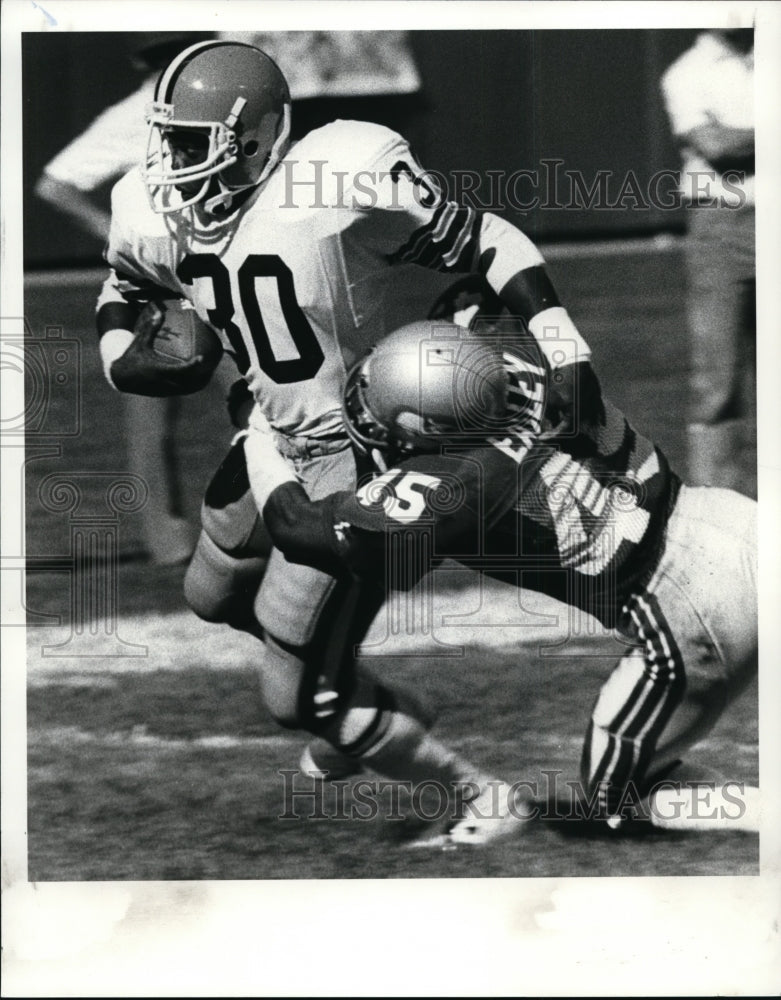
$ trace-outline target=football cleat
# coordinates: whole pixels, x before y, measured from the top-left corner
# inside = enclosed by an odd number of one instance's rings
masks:
[[[522,795],[517,787],[497,779],[489,779],[472,786],[469,793],[459,795],[457,799],[457,811],[461,815],[445,831],[419,838],[409,845],[414,848],[421,848],[449,850],[464,846],[482,847],[509,839],[520,834],[534,817],[536,808],[533,801],[526,795]]]

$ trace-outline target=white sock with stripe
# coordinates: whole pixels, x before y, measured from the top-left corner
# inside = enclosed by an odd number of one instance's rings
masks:
[[[429,734],[427,723],[421,718],[424,714],[409,698],[396,695],[366,676],[361,676],[349,705],[323,735],[339,750],[358,759],[368,768],[389,778],[417,783],[426,780],[438,781],[446,786],[455,783],[479,782],[488,779],[478,767],[460,756]]]

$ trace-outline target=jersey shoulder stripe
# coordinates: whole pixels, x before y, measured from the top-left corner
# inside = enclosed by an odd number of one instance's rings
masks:
[[[413,232],[408,240],[392,257],[393,262],[401,262],[444,271],[470,271],[473,263],[480,218],[472,207],[459,208],[455,202],[443,201],[434,212],[430,221]]]

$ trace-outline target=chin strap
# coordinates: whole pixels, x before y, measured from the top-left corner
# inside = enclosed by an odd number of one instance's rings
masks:
[[[214,178],[221,192],[209,198],[203,203],[203,210],[208,214],[218,218],[223,218],[240,205],[243,199],[247,196],[258,186],[259,182],[234,188],[227,187],[219,178]],[[235,203],[238,198],[238,204]]]
[[[221,216],[227,213],[232,206],[234,197],[241,191],[245,190],[254,185],[247,185],[246,187],[238,189],[231,189],[224,185],[218,176],[216,179],[220,193],[206,200],[203,207],[205,212],[211,215]]]

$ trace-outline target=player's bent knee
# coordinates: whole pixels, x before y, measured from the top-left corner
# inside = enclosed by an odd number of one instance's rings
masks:
[[[238,559],[222,551],[206,533],[202,531],[184,579],[184,594],[186,602],[197,616],[208,622],[233,624],[238,615],[243,619],[246,610],[251,608],[265,569],[266,559],[258,558]]]
[[[289,729],[304,730],[313,734],[320,734],[343,709],[353,687],[353,671],[348,671],[333,683],[336,690],[321,688],[323,664],[319,651],[312,646],[302,647],[291,645],[265,632],[264,637],[264,653],[259,668],[262,697],[267,709],[278,724]]]
[[[269,592],[269,580],[279,583],[279,588],[270,590],[275,597],[284,596],[284,601],[260,602],[259,622],[264,628],[265,653],[260,669],[262,691],[268,710],[281,725],[320,734],[339,716],[354,694],[356,679],[354,652],[356,644],[362,640],[382,600],[382,594],[347,580],[336,580],[321,574],[300,576],[294,572],[302,567],[285,562],[280,553],[275,552],[259,595]],[[297,622],[290,611],[296,611]]]

